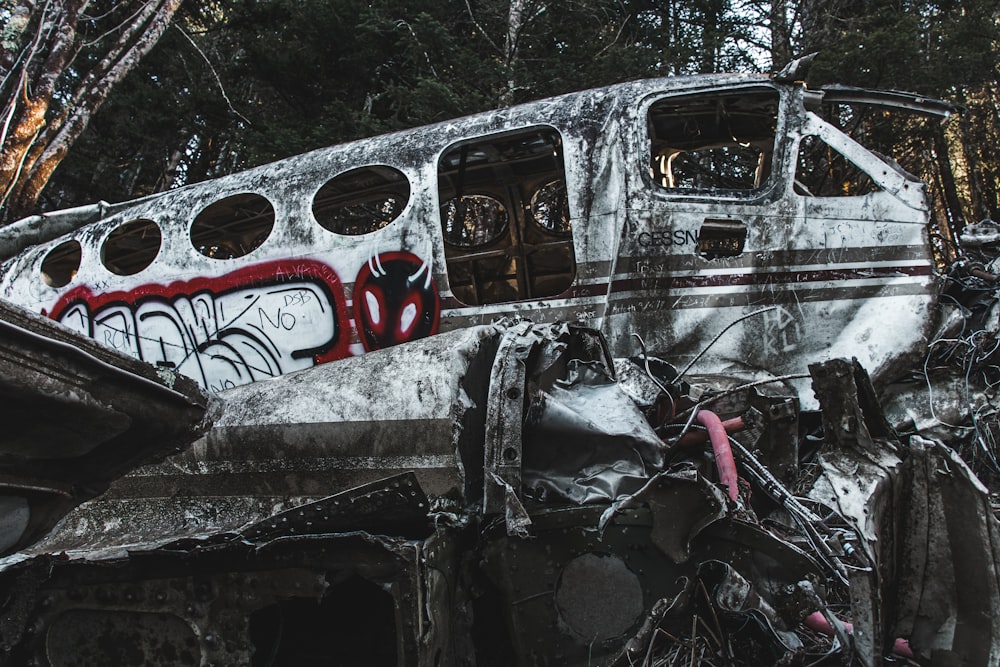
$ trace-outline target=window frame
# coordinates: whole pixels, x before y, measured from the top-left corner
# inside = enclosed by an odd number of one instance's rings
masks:
[[[787,160],[788,142],[781,139],[789,135],[789,116],[793,114],[796,100],[785,88],[763,81],[754,81],[740,84],[670,91],[662,90],[643,96],[634,107],[635,111],[634,122],[638,130],[635,138],[633,163],[648,191],[654,193],[654,198],[667,200],[753,202],[772,198],[783,190],[789,178]],[[692,99],[709,97],[751,95],[771,92],[777,101],[776,120],[769,172],[759,187],[746,189],[667,188],[658,183],[653,171],[653,130],[649,117],[650,111],[657,103],[672,99]]]

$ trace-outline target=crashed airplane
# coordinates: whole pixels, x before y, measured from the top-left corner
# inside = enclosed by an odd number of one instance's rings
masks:
[[[891,382],[902,382],[944,341],[965,341],[966,307],[942,314],[923,184],[822,118],[824,104],[876,104],[945,117],[952,107],[916,96],[832,87],[815,90],[780,76],[709,75],[620,84],[331,148],[145,199],[36,216],[0,232],[0,393],[20,416],[0,439],[0,658],[5,664],[496,665],[992,665],[1000,663],[1000,531],[985,486],[941,436],[963,416],[928,426],[915,399],[882,406]],[[970,281],[996,279],[987,265],[965,263],[948,284],[955,304],[984,297]],[[977,249],[1000,245],[985,225]],[[995,311],[992,320],[975,345],[996,339]]]
[[[856,357],[877,377],[899,365],[906,352],[926,346],[936,292],[927,234],[928,208],[923,184],[813,113],[824,104],[860,101],[947,115],[949,105],[911,96],[834,88],[815,91],[753,75],[717,75],[626,83],[325,149],[230,176],[115,206],[103,205],[28,219],[0,236],[0,256],[11,256],[0,273],[0,296],[146,362],[188,375],[212,392],[442,332],[517,316],[537,322],[585,321],[604,333],[617,356],[633,354],[635,333],[654,351],[684,365],[732,320],[768,305],[775,307],[734,330],[699,361],[699,370],[763,376],[803,373],[802,359]],[[17,252],[46,229],[59,236]],[[888,312],[895,323],[891,332],[883,325]]]

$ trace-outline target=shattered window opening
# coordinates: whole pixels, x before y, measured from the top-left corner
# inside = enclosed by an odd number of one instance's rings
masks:
[[[721,219],[706,219],[699,231],[697,249],[698,255],[706,259],[715,259],[721,257],[733,257],[742,254],[747,236],[747,226],[740,221]]]
[[[375,584],[355,575],[330,586],[330,590],[320,599],[301,597],[290,597],[253,611],[249,618],[249,633],[254,649],[251,667],[274,665],[365,664],[373,667],[397,665],[394,602],[392,595]],[[330,663],[330,655],[337,655],[336,663]]]
[[[148,267],[159,254],[162,238],[161,230],[155,222],[145,219],[139,219],[122,224],[110,233],[101,247],[101,261],[108,270],[115,274],[125,276],[137,273]]]
[[[557,295],[569,288],[575,277],[575,255],[571,235],[571,215],[565,183],[561,136],[553,128],[531,128],[525,130],[459,143],[446,150],[439,161],[439,190],[442,230],[445,242],[449,281],[454,296],[465,304],[478,305],[516,301]]]
[[[45,284],[51,287],[63,287],[73,280],[80,266],[82,257],[82,248],[77,240],[69,240],[60,244],[50,251],[43,260],[41,266],[41,278]]]
[[[441,208],[445,242],[455,246],[467,248],[476,248],[488,245],[496,241],[507,231],[508,217],[506,209],[502,203],[495,198],[487,195],[465,195],[447,200]]]
[[[647,118],[651,143],[651,170],[655,182],[665,189],[694,191],[719,190],[736,192],[760,190],[769,179],[774,151],[779,99],[777,91],[766,89],[731,93],[714,93],[695,96],[673,97],[657,101],[650,107]]]
[[[800,142],[794,182],[794,189],[797,194],[812,197],[843,197],[862,196],[880,190],[869,175],[815,135],[807,135]]]
[[[213,259],[230,259],[244,256],[261,246],[271,233],[275,220],[274,206],[265,197],[252,193],[243,193],[224,198],[209,205],[198,214],[191,227],[190,236],[192,244],[199,253]]]
[[[545,230],[556,235],[567,236],[572,233],[572,227],[565,182],[560,180],[551,182],[539,188],[531,198],[531,209],[534,221]]]
[[[313,199],[312,212],[318,223],[325,229],[338,234],[355,236],[371,233],[385,227],[397,218],[408,203],[410,196],[410,186],[407,177],[395,168],[377,165],[359,168],[337,175],[322,186]]]

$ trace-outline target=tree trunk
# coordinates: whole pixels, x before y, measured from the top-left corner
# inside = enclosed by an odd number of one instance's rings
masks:
[[[507,31],[504,43],[504,63],[507,76],[507,84],[499,99],[501,108],[514,103],[517,86],[516,70],[518,63],[518,45],[527,15],[533,0],[510,0],[508,12]]]
[[[787,0],[772,0],[770,8],[770,45],[772,65],[772,70],[776,72],[791,61],[792,55],[790,41],[790,30],[787,17]]]
[[[964,114],[959,117],[959,127],[963,154],[966,164],[967,185],[969,194],[973,218],[977,221],[989,216],[985,205],[982,194],[981,179],[980,149],[977,139],[973,136],[968,115]],[[957,102],[964,107],[968,104],[964,91],[960,91]]]
[[[6,89],[9,113],[4,126],[10,125],[12,131],[4,133],[0,158],[0,205],[4,222],[9,222],[33,210],[41,192],[73,143],[86,128],[93,115],[106,99],[113,87],[127,75],[151,49],[169,26],[182,0],[154,0],[143,2],[130,14],[128,23],[121,26],[117,40],[103,53],[97,64],[84,74],[56,113],[51,108],[60,78],[70,65],[72,57],[80,46],[77,42],[77,21],[89,3],[85,0],[49,0],[38,22],[34,42],[26,47],[19,66],[21,71],[16,94]],[[32,49],[39,52],[47,50],[48,54],[38,74]],[[46,44],[42,42],[51,34]]]
[[[934,153],[939,175],[943,198],[947,215],[946,223],[949,228],[945,236],[952,238],[957,238],[964,228],[965,224],[962,208],[948,151],[948,143],[942,127],[938,126],[932,129],[933,137]]]
[[[78,17],[88,4],[87,0],[71,0],[53,8],[53,2],[47,2],[40,12],[32,40],[21,49],[19,65],[8,72],[2,89],[6,97],[0,147],[0,207],[4,206],[23,176],[26,162],[38,136],[44,128],[46,116],[59,78],[69,63],[73,53]]]

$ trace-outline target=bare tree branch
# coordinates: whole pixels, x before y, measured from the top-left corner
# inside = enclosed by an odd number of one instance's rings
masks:
[[[227,93],[220,77],[216,71],[213,65],[206,55],[184,29],[177,25],[173,25],[186,39],[195,50],[202,58],[209,68],[219,88],[220,92],[230,111],[249,125],[253,125],[248,118],[235,109]]]
[[[22,65],[24,72],[16,89],[10,92],[10,112],[15,115],[9,126],[11,127],[0,150],[0,187],[6,200],[16,190],[24,171],[24,165],[36,138],[44,126],[47,112],[59,78],[69,61],[76,35],[76,26],[79,15],[87,4],[86,0],[70,0],[61,6],[54,6],[47,2],[39,18],[36,35],[39,42],[38,53],[47,49],[47,53],[39,67],[36,58],[28,58]],[[32,87],[31,72],[34,68],[39,72]],[[23,103],[16,109],[18,99]]]
[[[469,0],[465,0],[465,2],[470,18],[477,29],[497,53],[503,53],[503,49],[495,42],[492,39],[488,33],[476,19],[473,13]]]

